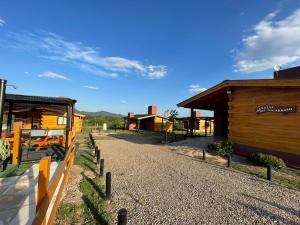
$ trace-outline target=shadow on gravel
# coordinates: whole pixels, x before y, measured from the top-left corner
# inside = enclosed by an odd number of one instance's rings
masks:
[[[292,208],[286,207],[274,202],[272,202],[262,199],[252,196],[248,194],[243,193],[239,193],[242,195],[246,197],[252,199],[250,200],[255,200],[272,206],[282,210],[286,212],[287,213],[293,214],[298,217],[299,217],[300,220],[300,210],[299,210]]]
[[[240,201],[232,200],[234,202],[242,206],[243,207],[248,209],[254,212],[258,215],[264,217],[269,220],[274,221],[280,222],[284,224],[294,225],[299,224],[297,221],[291,220],[275,214],[267,210],[261,208],[254,205],[250,205],[249,203],[245,203]]]
[[[131,134],[111,134],[107,135],[110,136],[114,138],[125,140],[136,144],[152,144],[157,145],[162,144],[163,137],[162,134],[159,133],[154,135],[150,134],[142,134],[135,133]]]
[[[95,176],[98,176],[98,174],[93,167],[92,167],[88,164],[84,162],[83,161],[83,166],[84,166],[89,169],[92,173],[94,173]]]

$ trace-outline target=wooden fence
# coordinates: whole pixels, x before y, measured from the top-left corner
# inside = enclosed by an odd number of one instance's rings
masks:
[[[35,225],[50,225],[54,223],[55,216],[61,199],[63,190],[65,185],[68,181],[71,166],[73,165],[76,148],[75,143],[75,132],[71,131],[69,135],[69,144],[67,152],[64,160],[60,166],[53,179],[52,183],[50,183],[50,171],[51,157],[47,156],[40,160],[38,182],[38,186],[37,199],[36,212],[34,220],[32,224]]]

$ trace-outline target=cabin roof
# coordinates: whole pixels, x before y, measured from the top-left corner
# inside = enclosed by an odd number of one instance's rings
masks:
[[[224,108],[225,104],[227,104],[228,98],[227,91],[234,87],[272,87],[289,88],[293,88],[300,87],[300,79],[257,79],[255,80],[226,80],[200,93],[177,104],[178,107],[201,109],[213,110],[217,108]]]
[[[15,94],[6,94],[5,101],[11,102],[26,103],[46,104],[50,104],[65,105],[77,103],[75,102],[77,101],[66,97],[56,97],[38,96],[21,95]]]
[[[84,114],[74,113],[74,116],[81,117],[83,117],[84,119],[85,115]]]
[[[150,114],[138,114],[134,115],[134,118],[138,120],[149,118],[154,117],[159,117],[165,119],[169,119],[165,116],[164,116],[156,114],[148,115]]]
[[[196,120],[210,120],[214,119],[214,117],[204,116],[203,117],[199,117],[193,118]],[[175,120],[182,121],[186,121],[191,119],[191,117],[178,117],[174,119],[177,119]]]
[[[12,105],[12,112],[15,114],[21,114],[25,115],[26,113],[34,111],[38,111],[44,114],[55,115],[60,115],[64,114],[67,110],[67,106],[70,105],[74,105],[76,102],[76,100],[65,97],[57,97],[35,96],[23,95],[13,94],[5,94],[4,112],[8,113],[9,109],[9,105]]]

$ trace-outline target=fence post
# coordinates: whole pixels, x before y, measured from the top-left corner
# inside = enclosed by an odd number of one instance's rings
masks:
[[[203,148],[203,160],[206,160],[206,152]]]
[[[16,165],[17,163],[18,165],[19,159],[19,155],[21,140],[21,128],[20,126],[16,126],[14,129],[14,138],[13,147],[12,164]]]
[[[106,175],[106,199],[109,200],[111,199],[111,172],[107,172]]]
[[[270,182],[272,179],[272,167],[273,166],[269,165],[267,167],[267,178]]]
[[[96,146],[95,149],[96,154],[97,164],[101,163],[100,162],[100,149],[99,151],[98,146]]]
[[[231,165],[231,157],[228,153],[227,160],[227,167],[230,167]]]
[[[93,148],[95,148],[95,142],[93,137],[91,135],[91,143]]]
[[[100,162],[100,176],[103,176],[104,174],[104,159],[101,159]]]
[[[126,225],[127,223],[127,210],[124,208],[123,208],[119,210],[118,213],[118,218],[117,225]]]
[[[40,160],[39,169],[38,183],[37,198],[36,212],[37,212],[43,200],[47,193],[49,185],[50,171],[51,156],[47,156]],[[44,219],[43,217],[43,221],[42,224],[45,225],[46,223],[46,215]]]

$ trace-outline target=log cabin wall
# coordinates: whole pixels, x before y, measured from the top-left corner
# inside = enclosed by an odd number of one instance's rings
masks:
[[[229,103],[229,137],[233,142],[241,145],[270,150],[281,153],[296,155],[300,156],[300,88],[282,88],[260,87],[235,87],[232,91],[232,96]],[[286,106],[290,105],[298,107],[295,113],[287,113],[269,112],[258,114],[256,112],[256,107],[265,105],[273,105]]]

